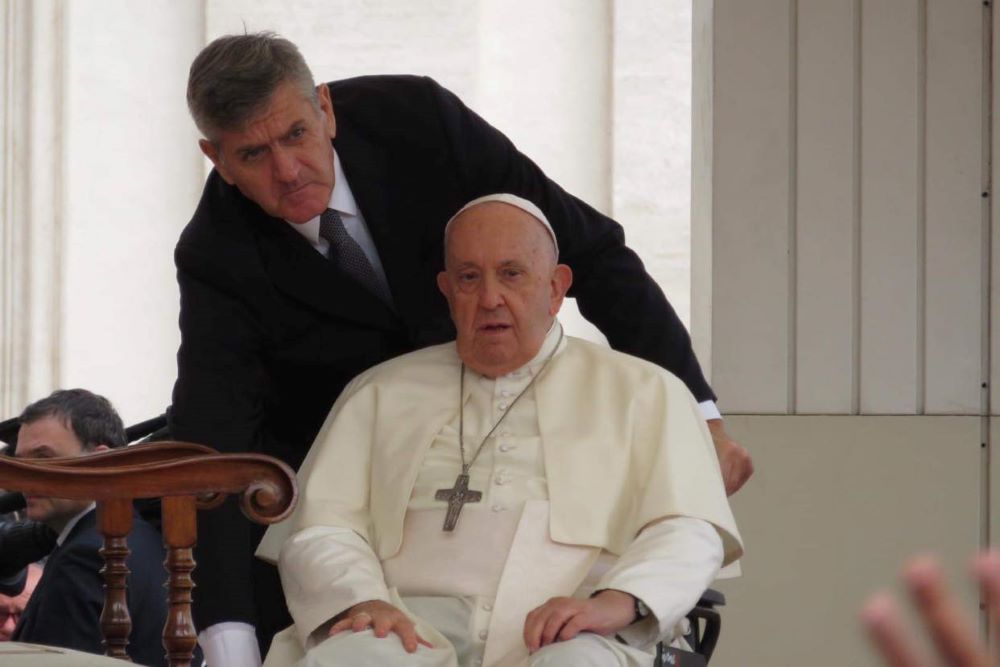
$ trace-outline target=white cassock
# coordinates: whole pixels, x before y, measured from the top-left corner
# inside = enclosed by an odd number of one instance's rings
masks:
[[[713,443],[692,396],[678,379],[655,365],[578,339],[565,338],[546,369],[544,363],[559,340],[560,325],[554,325],[537,356],[523,368],[494,380],[466,370],[464,405],[466,461],[470,459],[493,425],[504,417],[471,467],[469,488],[483,492],[482,501],[464,506],[454,532],[441,531],[447,504],[434,498],[437,490],[452,487],[461,467],[458,439],[460,362],[453,343],[416,351],[370,369],[352,382],[337,401],[300,471],[301,500],[292,517],[267,531],[257,555],[278,564],[294,626],[276,636],[265,665],[404,664],[448,667],[589,664],[571,651],[584,651],[596,664],[650,666],[656,641],[673,638],[674,630],[723,565],[738,558],[743,548],[726,498]],[[618,633],[623,642],[590,634],[542,650],[529,660],[522,636],[525,614],[556,595],[583,596],[608,587],[625,591],[644,601],[652,616]],[[420,634],[435,646],[404,658],[399,640],[347,632],[325,639],[331,618],[353,605],[373,598],[393,603],[412,615]],[[513,401],[538,373],[538,380],[514,405]]]

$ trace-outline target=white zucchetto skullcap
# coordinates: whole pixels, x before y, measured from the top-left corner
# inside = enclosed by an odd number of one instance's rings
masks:
[[[545,228],[553,243],[556,259],[559,257],[559,248],[555,233],[545,214],[532,202],[519,196],[508,193],[496,193],[477,198],[467,203],[450,218],[446,224],[444,232],[446,238],[451,224],[463,213],[473,207],[484,203],[497,202],[508,204],[524,211],[532,216]]]

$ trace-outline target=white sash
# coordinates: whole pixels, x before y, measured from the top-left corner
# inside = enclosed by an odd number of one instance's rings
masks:
[[[527,663],[528,653],[523,638],[524,619],[529,612],[553,597],[572,595],[584,580],[600,552],[598,548],[566,545],[553,542],[549,535],[549,502],[541,500],[526,501],[500,581],[489,626],[483,667],[520,667]]]

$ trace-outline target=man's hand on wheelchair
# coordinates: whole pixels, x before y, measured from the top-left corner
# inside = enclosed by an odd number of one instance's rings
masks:
[[[725,432],[723,419],[711,419],[706,422],[711,433],[719,461],[726,492],[728,496],[735,494],[750,478],[754,472],[753,462],[748,451]]]

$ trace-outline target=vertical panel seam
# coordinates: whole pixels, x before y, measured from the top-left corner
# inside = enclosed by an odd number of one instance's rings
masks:
[[[13,374],[11,393],[12,399],[18,404],[25,402],[29,383],[29,363],[34,339],[31,335],[31,311],[34,306],[30,298],[35,269],[30,259],[31,241],[37,217],[32,205],[30,180],[32,171],[36,166],[31,147],[35,122],[34,109],[36,102],[32,76],[35,66],[31,50],[37,23],[38,6],[29,2],[22,6],[25,24],[21,36],[26,37],[28,42],[15,57],[15,64],[22,77],[19,91],[16,77],[13,99],[18,100],[23,96],[27,110],[17,121],[17,129],[26,139],[22,144],[20,151],[14,150],[15,159],[21,158],[23,169],[15,171],[12,181],[16,207],[21,206],[12,222],[11,231],[13,251],[11,255],[11,264],[13,272],[12,306],[20,311],[14,319],[16,330],[12,332],[11,370]],[[25,63],[18,62],[18,58],[23,58]],[[14,405],[14,412],[18,411],[18,405]]]
[[[25,2],[22,8],[24,22],[20,36],[28,40],[15,53],[14,64],[22,78],[19,82],[15,73],[13,96],[16,131],[26,138],[18,151],[16,137],[11,142],[12,154],[15,160],[21,159],[23,168],[15,170],[11,183],[14,197],[13,216],[10,235],[11,245],[10,261],[11,271],[11,303],[14,325],[11,332],[10,368],[11,374],[10,399],[15,403],[12,407],[15,413],[27,397],[28,379],[28,367],[33,341],[31,334],[31,288],[32,264],[28,259],[31,248],[31,239],[37,216],[31,204],[31,174],[36,162],[30,151],[35,121],[34,114],[37,97],[32,81],[35,65],[31,50],[37,23],[38,5]],[[26,111],[18,114],[17,101],[24,94]]]
[[[917,226],[916,241],[917,249],[916,268],[917,274],[915,368],[915,414],[924,414],[926,409],[926,376],[927,340],[926,295],[927,287],[926,264],[927,259],[926,178],[927,145],[926,136],[927,88],[927,0],[919,0],[917,15],[917,89],[916,94],[917,112],[916,116],[917,162],[916,187],[917,195],[916,208]]]
[[[798,259],[797,236],[798,217],[797,213],[798,123],[798,0],[790,0],[789,7],[789,147],[788,217],[788,278],[787,347],[788,351],[787,366],[787,414],[795,414],[797,410],[797,351]]]
[[[854,45],[853,154],[853,171],[852,270],[852,345],[851,414],[857,415],[861,413],[861,370],[862,336],[861,316],[862,310],[861,293],[862,277],[861,236],[863,207],[862,192],[862,106],[863,100],[862,73],[863,43],[862,0],[854,0]]]
[[[991,409],[992,329],[992,247],[993,237],[992,222],[993,210],[992,197],[993,168],[992,161],[993,131],[992,126],[993,110],[993,14],[992,3],[984,3],[982,14],[983,19],[982,42],[982,182],[982,204],[981,239],[981,334],[980,343],[981,365],[980,423],[981,467],[980,549],[991,547],[992,499],[991,487],[992,473]],[[981,627],[988,633],[990,626],[986,613],[980,613]]]
[[[992,225],[993,207],[993,145],[994,135],[992,123],[994,114],[993,102],[994,88],[993,10],[992,4],[983,4],[982,82],[981,157],[982,180],[981,237],[981,351],[981,386],[980,415],[986,417],[991,415],[991,397],[992,391],[991,376],[993,352],[991,341],[992,335],[992,294],[993,230]]]

